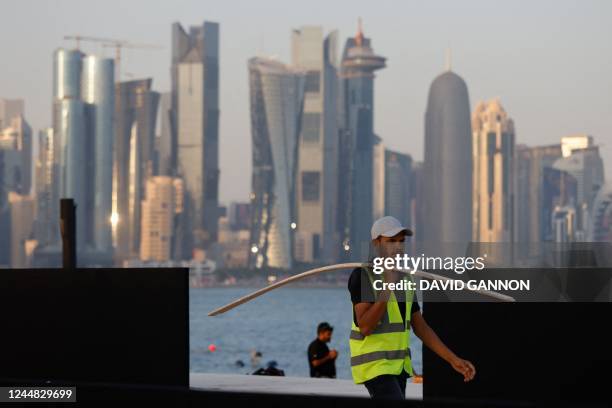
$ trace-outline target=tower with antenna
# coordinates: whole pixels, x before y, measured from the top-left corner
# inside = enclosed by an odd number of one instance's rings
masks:
[[[341,129],[340,134],[339,193],[340,201],[338,205],[338,232],[342,241],[342,251],[344,260],[356,260],[363,261],[367,255],[367,245],[366,241],[373,218],[374,185],[373,174],[373,149],[377,137],[374,132],[374,86],[375,72],[386,67],[386,58],[376,54],[371,46],[371,40],[364,35],[363,24],[359,18],[356,36],[348,39],[344,49],[340,72],[341,86],[340,123]]]

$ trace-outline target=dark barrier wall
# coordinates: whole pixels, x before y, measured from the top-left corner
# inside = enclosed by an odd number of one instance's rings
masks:
[[[81,269],[71,272],[59,269],[3,270],[0,274],[0,326],[3,330],[0,345],[0,382],[19,384],[19,380],[85,383],[89,382],[160,385],[188,387],[189,383],[188,269],[182,268],[137,269]]]
[[[459,355],[474,362],[477,372],[475,381],[467,383],[443,361],[424,347],[423,352],[424,380],[424,399],[439,398],[510,401],[607,402],[611,401],[610,386],[612,363],[612,332],[609,328],[612,311],[612,303],[444,303],[432,302],[425,304],[424,315],[429,323],[446,343]]]
[[[418,400],[393,401],[389,400],[374,401],[369,398],[354,398],[327,396],[278,394],[206,391],[174,387],[137,387],[97,384],[77,384],[77,403],[58,403],[57,406],[78,407],[98,407],[105,408],[117,406],[136,407],[145,407],[158,406],[176,408],[199,407],[224,407],[273,408],[375,408],[379,407],[388,408],[492,408],[500,407],[507,408],[515,407],[520,408],[535,406],[531,405],[506,403],[497,405],[487,401],[478,402],[454,400],[430,400],[426,401]],[[43,404],[34,404],[38,406]]]

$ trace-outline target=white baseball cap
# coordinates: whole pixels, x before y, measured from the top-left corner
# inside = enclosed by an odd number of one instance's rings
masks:
[[[389,216],[385,216],[380,218],[373,223],[371,230],[371,238],[372,240],[376,239],[380,236],[388,237],[392,237],[398,234],[403,231],[406,236],[412,236],[413,232],[409,229],[403,226],[395,217]]]

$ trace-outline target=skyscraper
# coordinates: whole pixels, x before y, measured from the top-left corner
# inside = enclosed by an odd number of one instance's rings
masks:
[[[373,219],[378,219],[388,214],[385,213],[386,195],[385,147],[382,140],[379,136],[374,135],[373,154],[373,159],[372,195],[373,203],[372,201]]]
[[[177,191],[175,187],[175,179],[168,176],[155,176],[147,179],[146,184],[146,197],[141,203],[142,211],[138,213],[142,215],[142,224],[140,244],[139,248],[141,260],[162,262],[171,260],[171,254],[172,236],[174,228],[174,222],[176,210],[176,199]]]
[[[423,234],[426,249],[432,256],[442,249],[440,245],[444,243],[465,244],[470,243],[472,236],[472,141],[470,119],[470,107],[467,86],[463,79],[451,71],[450,66],[447,71],[439,75],[432,83],[429,92],[425,121],[424,200],[425,219]]]
[[[514,155],[515,137],[514,124],[498,100],[478,103],[472,115],[473,147],[473,241],[478,242],[513,242],[514,210]]]
[[[74,198],[77,205],[77,220],[85,220],[85,164],[85,139],[84,108],[81,98],[81,75],[83,54],[78,50],[59,49],[54,52],[53,59],[53,138],[53,188],[49,213],[59,215],[59,200],[63,197]],[[50,226],[52,238],[46,245],[53,246],[58,252],[60,247],[60,232],[56,222]],[[77,229],[77,248],[84,243],[85,222],[79,222]]]
[[[87,112],[86,131],[91,146],[89,151],[93,153],[92,157],[87,155],[93,159],[93,178],[89,180],[89,199],[93,200],[91,205],[92,229],[92,249],[110,256],[112,252],[111,225],[112,199],[112,182],[114,130],[114,121],[113,121],[115,101],[114,68],[114,60],[91,55],[83,58],[82,85],[81,94]]]
[[[574,206],[556,206],[553,211],[551,223],[552,237],[552,242],[563,243],[567,243],[575,240],[576,230],[576,212]]]
[[[47,128],[39,131],[38,142],[38,156],[35,163],[36,181],[35,195],[36,199],[36,213],[35,236],[39,246],[46,246],[54,243],[57,233],[55,232],[57,228],[57,214],[51,212],[54,207],[53,203],[55,186],[53,177],[56,170],[56,164],[54,158],[54,141],[52,128]]]
[[[411,230],[414,231],[414,237],[409,244],[414,253],[417,249],[421,250],[423,238],[417,238],[423,235],[424,228],[424,192],[425,188],[424,175],[424,169],[423,162],[418,162],[412,162],[410,179],[410,195],[412,198],[410,204],[410,223],[408,224]]]
[[[159,112],[160,134],[158,139],[157,148],[158,162],[157,166],[159,175],[173,175],[176,171],[176,162],[173,163],[173,153],[172,124],[172,93],[167,92],[161,94],[159,100]]]
[[[152,79],[144,79],[122,82],[117,85],[117,103],[115,141],[116,217],[117,222],[116,231],[117,248],[116,253],[121,259],[137,257],[139,253],[141,233],[141,201],[145,198],[146,183],[148,179],[156,173],[154,168],[155,160],[155,132],[159,97],[159,93],[151,90]]]
[[[413,221],[412,217],[414,194],[414,175],[412,171],[412,159],[410,155],[386,149],[385,154],[384,201],[384,211],[385,215],[393,216],[399,220],[404,226],[411,226]]]
[[[29,195],[32,181],[31,169],[32,163],[32,133],[31,128],[23,116],[19,114],[3,121],[6,127],[0,127],[0,149],[3,155],[2,166],[0,170],[1,176],[0,194],[3,194],[3,199],[0,199],[0,204],[5,202],[7,191],[12,191],[22,194]]]
[[[608,182],[600,188],[594,201],[592,213],[588,230],[587,240],[590,242],[612,242],[612,183]]]
[[[20,116],[24,116],[24,101],[21,99],[10,99],[0,98],[0,129],[5,127],[10,126],[11,119]]]
[[[20,194],[11,191],[9,194],[10,216],[10,239],[11,268],[22,268],[27,267],[26,252],[26,241],[32,237],[35,208],[33,196]]]
[[[202,26],[192,26],[188,34],[178,22],[172,25],[172,113],[171,117],[175,150],[171,155],[176,157],[177,173],[185,180],[185,205],[186,213],[182,220],[183,236],[180,245],[182,258],[191,258],[194,249],[203,250],[211,243],[217,241],[218,220],[219,144],[219,24],[205,21]]]
[[[16,204],[12,205],[15,197],[29,197],[31,187],[32,141],[31,129],[23,115],[24,111],[23,101],[0,99],[0,265],[25,266],[21,259],[23,254],[23,240],[30,237],[32,222],[32,217],[15,218],[22,213],[15,213]],[[24,222],[22,230],[17,228],[20,222]]]
[[[49,194],[48,205],[41,217],[51,214],[54,219],[59,215],[59,198],[73,198],[77,207],[77,253],[82,264],[97,265],[110,265],[112,261],[111,223],[114,116],[114,60],[84,54],[78,50],[57,49],[53,57],[53,128],[42,135],[41,140],[46,151],[42,155],[41,170],[52,182]],[[56,222],[46,223],[39,219],[42,228],[48,231],[37,230],[37,234],[42,238],[36,251],[41,257],[37,265],[45,266],[47,261],[57,260],[60,247],[60,237]]]
[[[576,134],[574,135],[565,136],[561,138],[561,143],[562,157],[569,157],[574,150],[583,149],[594,145],[592,136],[585,134]]]
[[[584,241],[586,238],[586,233],[592,211],[593,203],[598,190],[604,183],[604,169],[603,162],[599,153],[599,147],[593,144],[593,137],[586,135],[578,135],[562,138],[561,145],[562,153],[563,157],[558,158],[553,164],[553,168],[566,172],[576,179],[577,193],[576,202],[570,204],[575,207],[576,221],[576,233],[574,237],[576,241]]]
[[[303,239],[311,241],[307,247],[312,248],[312,253],[307,255],[308,259],[333,261],[337,257],[338,243],[338,236],[335,225],[336,219],[337,185],[338,181],[337,162],[338,149],[337,102],[338,87],[337,78],[337,32],[333,31],[325,37],[321,26],[307,26],[292,31],[292,65],[306,72],[303,117],[298,152],[298,170],[296,196],[296,217],[297,231]]]
[[[228,224],[229,228],[233,231],[240,230],[248,230],[250,225],[250,203],[235,202],[231,202],[227,212]]]
[[[517,146],[516,151],[517,198],[516,203],[516,214],[521,214],[515,218],[515,240],[522,243],[537,243],[546,241],[551,239],[551,222],[553,209],[550,203],[552,194],[547,190],[558,189],[554,186],[567,181],[564,175],[562,181],[560,171],[551,171],[553,163],[562,156],[561,144],[543,146],[529,147],[522,145]]]
[[[341,144],[339,161],[340,167],[339,184],[338,225],[345,251],[345,258],[362,261],[367,255],[367,247],[373,216],[373,151],[375,140],[373,118],[374,120],[374,71],[385,68],[385,58],[374,53],[369,39],[364,37],[361,21],[356,36],[346,41],[341,64],[341,97],[340,108]]]
[[[77,206],[76,214],[79,221],[77,225],[77,252],[81,252],[85,243],[86,211],[85,194],[87,174],[86,164],[94,159],[86,156],[85,114],[84,105],[81,99],[81,82],[82,66],[84,54],[77,50],[57,49],[54,54],[53,69],[53,110],[54,156],[56,163],[54,174],[54,191],[52,199],[52,214],[59,214],[59,198],[73,198]],[[55,237],[52,244],[58,251],[60,246],[60,232],[58,228],[53,231]]]
[[[77,239],[77,253],[81,255],[87,245],[92,243],[93,235],[91,230],[92,222],[92,203],[91,196],[93,184],[91,178],[93,171],[93,152],[90,148],[91,140],[86,136],[85,107],[81,99],[73,98],[66,98],[55,101],[54,134],[58,136],[55,140],[57,145],[55,157],[58,161],[58,198],[73,198],[76,206],[77,225],[76,229]],[[55,201],[54,213],[59,215],[59,202]],[[59,238],[58,234],[56,244],[59,250]]]
[[[291,68],[275,60],[264,58],[251,58],[249,64],[250,99],[253,165],[251,203],[251,224],[249,266],[259,268],[268,266],[289,269],[293,263],[293,234],[295,214],[295,182],[297,167],[298,139],[304,98],[304,76],[302,72]],[[313,191],[306,191],[307,197],[317,193]],[[309,182],[308,186],[315,185]]]
[[[585,143],[578,146],[568,147],[568,137],[562,138],[561,146],[563,156],[555,161],[553,167],[566,171],[577,179],[578,185],[578,197],[579,201],[578,205],[585,203],[590,208],[600,187],[604,184],[604,168],[603,161],[600,155],[598,146],[594,144],[592,136],[582,135],[582,137],[576,136],[571,137],[571,141],[583,140]]]

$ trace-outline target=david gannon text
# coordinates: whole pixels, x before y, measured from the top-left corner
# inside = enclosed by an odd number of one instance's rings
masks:
[[[466,289],[473,290],[504,291],[502,290],[521,291],[530,291],[530,280],[470,280],[466,281],[456,280],[448,280],[444,281],[432,280],[420,280],[418,286],[418,290],[462,290]],[[401,280],[397,282],[386,283],[381,280],[373,280],[373,288],[376,290],[416,290],[418,285],[414,282],[409,280]]]

